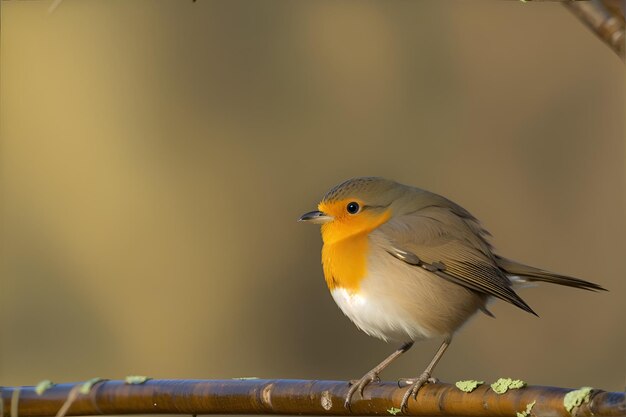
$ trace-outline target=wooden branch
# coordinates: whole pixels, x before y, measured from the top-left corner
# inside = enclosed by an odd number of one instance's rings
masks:
[[[624,61],[625,57],[625,25],[623,4],[621,1],[609,0],[591,0],[587,1],[567,1],[562,4],[573,13],[590,29],[602,40]]]
[[[67,409],[67,415],[187,414],[259,414],[346,415],[351,414],[342,404],[349,384],[342,381],[236,379],[232,380],[149,380],[141,384],[128,384],[123,381],[100,381],[93,384],[87,393],[78,393]],[[453,385],[439,383],[426,385],[419,391],[417,400],[410,400],[407,415],[422,416],[516,416],[534,402],[529,417],[552,416],[576,417],[589,416],[626,416],[625,394],[592,390],[581,404],[568,411],[564,405],[564,397],[571,389],[535,386],[509,390],[503,394],[497,394],[487,385],[481,385],[470,393],[463,392]],[[39,396],[33,387],[6,387],[1,389],[2,404],[0,417],[38,416],[55,416],[79,384],[54,385]],[[364,399],[359,398],[353,403],[352,415],[395,415],[401,411],[397,409],[406,388],[399,388],[397,383],[384,382],[367,386]]]

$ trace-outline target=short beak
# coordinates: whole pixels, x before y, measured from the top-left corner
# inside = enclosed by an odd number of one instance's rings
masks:
[[[320,211],[312,211],[302,215],[298,220],[299,222],[303,221],[318,224],[323,224],[332,221],[333,217],[326,214]]]

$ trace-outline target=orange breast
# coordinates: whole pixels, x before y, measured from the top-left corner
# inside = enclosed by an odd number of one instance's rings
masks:
[[[363,213],[352,216],[342,215],[338,210],[334,210],[339,214],[334,214],[332,208],[320,204],[320,209],[325,212],[333,213],[335,219],[329,223],[322,225],[322,236],[324,243],[322,251],[322,261],[325,278],[329,289],[342,288],[352,292],[357,292],[361,281],[367,274],[368,234],[391,218],[391,213],[389,209],[379,213]],[[342,210],[345,206],[346,202],[342,201],[337,204]]]
[[[336,242],[324,244],[322,251],[322,260],[325,279],[330,291],[338,287],[357,292],[359,287],[359,283],[366,276],[366,262],[368,250],[368,242],[367,233],[360,233]]]

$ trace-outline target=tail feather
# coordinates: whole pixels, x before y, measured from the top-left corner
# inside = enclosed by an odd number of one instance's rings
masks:
[[[529,266],[501,257],[496,258],[499,267],[505,271],[508,274],[522,277],[531,282],[538,281],[561,285],[593,291],[606,291],[606,289],[599,285],[594,283],[577,278],[571,277],[550,272]]]

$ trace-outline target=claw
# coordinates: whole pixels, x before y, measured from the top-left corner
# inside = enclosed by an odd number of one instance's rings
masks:
[[[350,412],[352,412],[351,408],[351,404],[350,399],[346,398],[346,400],[344,402],[344,407]]]
[[[376,373],[373,373],[369,374],[368,372],[368,381],[364,383],[363,382],[359,383],[359,393],[362,398],[363,396],[364,388],[368,385],[373,382],[375,383],[379,383],[380,379]]]
[[[379,382],[380,380],[377,373],[373,371],[370,371],[357,381],[351,381],[349,390],[346,396],[344,403],[344,407],[350,411],[351,411],[351,406],[352,398],[358,390],[360,396],[363,397],[364,388],[372,382]]]
[[[403,397],[400,408],[403,412],[407,411],[408,407],[408,401],[411,396],[415,399],[419,390],[424,384],[429,383],[435,383],[439,381],[435,378],[431,378],[429,372],[425,372],[416,379],[402,380],[398,382],[399,386],[401,383],[410,384],[410,388],[406,391]]]

